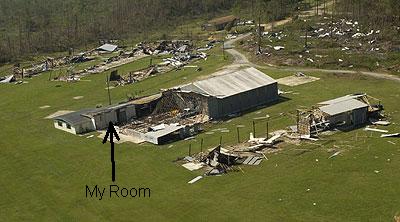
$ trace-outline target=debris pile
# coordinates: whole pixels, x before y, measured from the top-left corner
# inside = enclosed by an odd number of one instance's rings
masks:
[[[250,134],[250,139],[243,143],[238,144],[234,146],[229,146],[223,147],[219,145],[205,152],[202,152],[191,156],[187,156],[182,159],[178,159],[182,166],[191,171],[202,169],[204,170],[204,175],[208,176],[224,174],[230,172],[244,171],[239,166],[240,164],[258,166],[264,159],[268,159],[265,154],[266,153],[274,152],[275,144],[279,143],[286,132],[287,131],[276,131],[271,138],[254,138],[253,134]]]
[[[155,65],[152,65],[144,69],[130,72],[124,75],[117,85],[124,85],[129,84],[140,81],[157,74],[161,74],[166,73],[172,70],[181,68],[196,60],[201,59],[207,60],[207,54],[203,52],[194,50],[190,42],[185,40],[179,41],[163,41],[155,43],[139,43],[135,49],[130,52],[121,53],[119,56],[109,58],[106,62],[106,64],[113,64],[125,57],[129,60],[129,58],[142,58],[149,55],[165,55],[170,54],[173,56],[169,58],[164,58],[162,62]],[[98,67],[93,71],[89,71],[90,73],[106,71],[110,68],[102,69]],[[107,65],[102,66],[106,67]]]
[[[171,54],[173,55],[181,53],[187,53],[192,51],[193,50],[193,46],[190,40],[162,40],[164,41],[152,42],[142,42],[136,45],[137,49],[142,51],[144,54],[151,55],[160,55]]]
[[[173,90],[167,90],[158,96],[147,100],[148,101],[132,101],[138,108],[137,119],[126,125],[121,128],[121,131],[129,135],[139,137],[146,141],[155,144],[161,144],[193,136],[202,131],[202,124],[208,121],[209,119],[208,115],[204,112],[205,101],[200,98],[193,97],[178,93]]]
[[[352,94],[319,103],[318,105],[308,110],[297,110],[297,125],[290,127],[292,131],[298,134],[301,139],[314,140],[316,139],[314,137],[327,130],[333,130],[338,129],[347,130],[367,124],[369,119],[376,124],[387,125],[391,123],[382,120],[385,118],[382,115],[383,107],[380,103],[376,105],[371,104],[370,99],[376,99],[363,93],[359,93],[357,94]],[[386,133],[389,131],[366,127],[365,130]]]

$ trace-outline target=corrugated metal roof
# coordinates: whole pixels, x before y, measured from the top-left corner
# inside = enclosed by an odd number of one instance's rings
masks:
[[[359,98],[363,96],[365,96],[365,94],[350,94],[352,95],[348,95],[334,99],[318,103],[320,105],[330,105],[338,103],[349,100]]]
[[[339,102],[321,107],[320,106],[320,110],[327,114],[332,116],[357,109],[368,107],[368,105],[355,99],[351,99],[347,100]]]
[[[156,100],[161,98],[163,94],[159,93],[157,94],[156,94],[148,96],[133,100],[128,102],[130,104],[140,105],[152,102]]]
[[[234,21],[234,20],[238,19],[237,17],[233,15],[231,15],[227,16],[218,18],[215,18],[209,21],[208,22],[208,23],[216,25],[221,24],[222,24]]]
[[[220,98],[228,97],[237,94],[254,89],[275,83],[277,81],[262,72],[254,68],[249,68],[241,70],[222,75],[217,76],[207,79],[195,82],[191,84],[182,87],[182,90],[186,90],[204,94]]]
[[[87,113],[93,111],[93,109],[84,109],[79,111],[78,111],[55,117],[54,120],[60,120],[65,122],[69,124],[74,126],[75,125],[88,122],[91,122],[91,120],[89,117],[83,116]]]
[[[103,45],[99,47],[98,46],[98,50],[101,50],[111,52],[115,51],[118,46],[116,45],[109,44],[105,44]]]

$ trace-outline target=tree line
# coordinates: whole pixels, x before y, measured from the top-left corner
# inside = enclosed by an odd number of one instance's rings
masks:
[[[83,47],[87,48],[89,44],[97,43],[101,40],[122,39],[146,39],[154,33],[168,32],[178,25],[186,24],[195,18],[209,18],[225,14],[230,11],[238,15],[244,14],[257,21],[268,22],[279,20],[296,13],[304,5],[311,6],[316,4],[323,5],[334,3],[330,7],[335,16],[352,18],[369,25],[383,27],[389,24],[399,24],[400,16],[400,0],[381,0],[377,1],[363,0],[111,0],[0,0],[0,63],[11,62],[23,57],[42,53],[65,52],[71,49]]]
[[[168,30],[172,27],[186,22],[190,19],[201,16],[211,17],[231,8],[235,1],[225,0],[109,0],[0,0],[0,63],[9,62],[26,55],[62,51],[85,46],[103,39],[118,39],[142,37],[159,30]]]

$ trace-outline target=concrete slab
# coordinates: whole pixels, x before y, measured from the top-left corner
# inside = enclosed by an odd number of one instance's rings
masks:
[[[118,133],[120,140],[119,141],[115,139],[114,140],[115,143],[118,144],[119,144],[127,142],[133,142],[131,143],[139,144],[145,142],[143,139],[136,137],[128,135],[122,134],[123,133]],[[106,135],[106,131],[98,131],[101,133],[97,137],[103,139],[105,136]]]
[[[278,84],[280,84],[288,86],[296,86],[312,82],[319,80],[320,78],[315,77],[311,76],[290,76],[282,78],[281,78],[277,80]]]

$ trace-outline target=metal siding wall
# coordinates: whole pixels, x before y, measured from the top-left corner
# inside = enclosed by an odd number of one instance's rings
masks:
[[[136,118],[136,110],[134,105],[131,105],[126,107],[126,111],[127,119],[128,121],[133,118]]]
[[[94,131],[95,130],[93,126],[92,122],[84,122],[86,123],[82,123],[76,126],[75,129],[77,134],[85,133]]]
[[[364,124],[367,120],[367,108],[362,108],[360,109],[354,110],[353,113],[353,117],[354,125],[357,126]]]
[[[114,123],[116,123],[117,119],[116,112],[114,111],[110,111],[112,112],[102,113],[101,113],[95,116],[95,120],[97,129],[100,130],[105,129],[107,128],[110,121]],[[100,119],[101,116],[101,121]]]
[[[239,94],[221,99],[214,98],[210,98],[208,101],[209,116],[214,119],[219,118],[225,117],[231,114],[245,111],[255,107],[269,103],[278,100],[278,93],[277,84],[275,83],[270,85],[269,85],[248,91],[240,93]]]
[[[217,98],[209,97],[208,100],[208,111],[209,117],[215,119],[215,118],[219,118],[219,114],[218,103],[216,99]]]
[[[333,124],[333,125],[338,123],[341,122],[345,121],[347,125],[350,120],[350,117],[348,113],[341,113],[343,114],[339,114],[334,116],[330,116],[329,119],[330,123]]]
[[[266,87],[267,93],[266,91],[267,95],[267,100],[268,102],[272,102],[278,100],[279,98],[278,91],[278,87],[277,83],[273,83],[275,84],[272,84]]]

